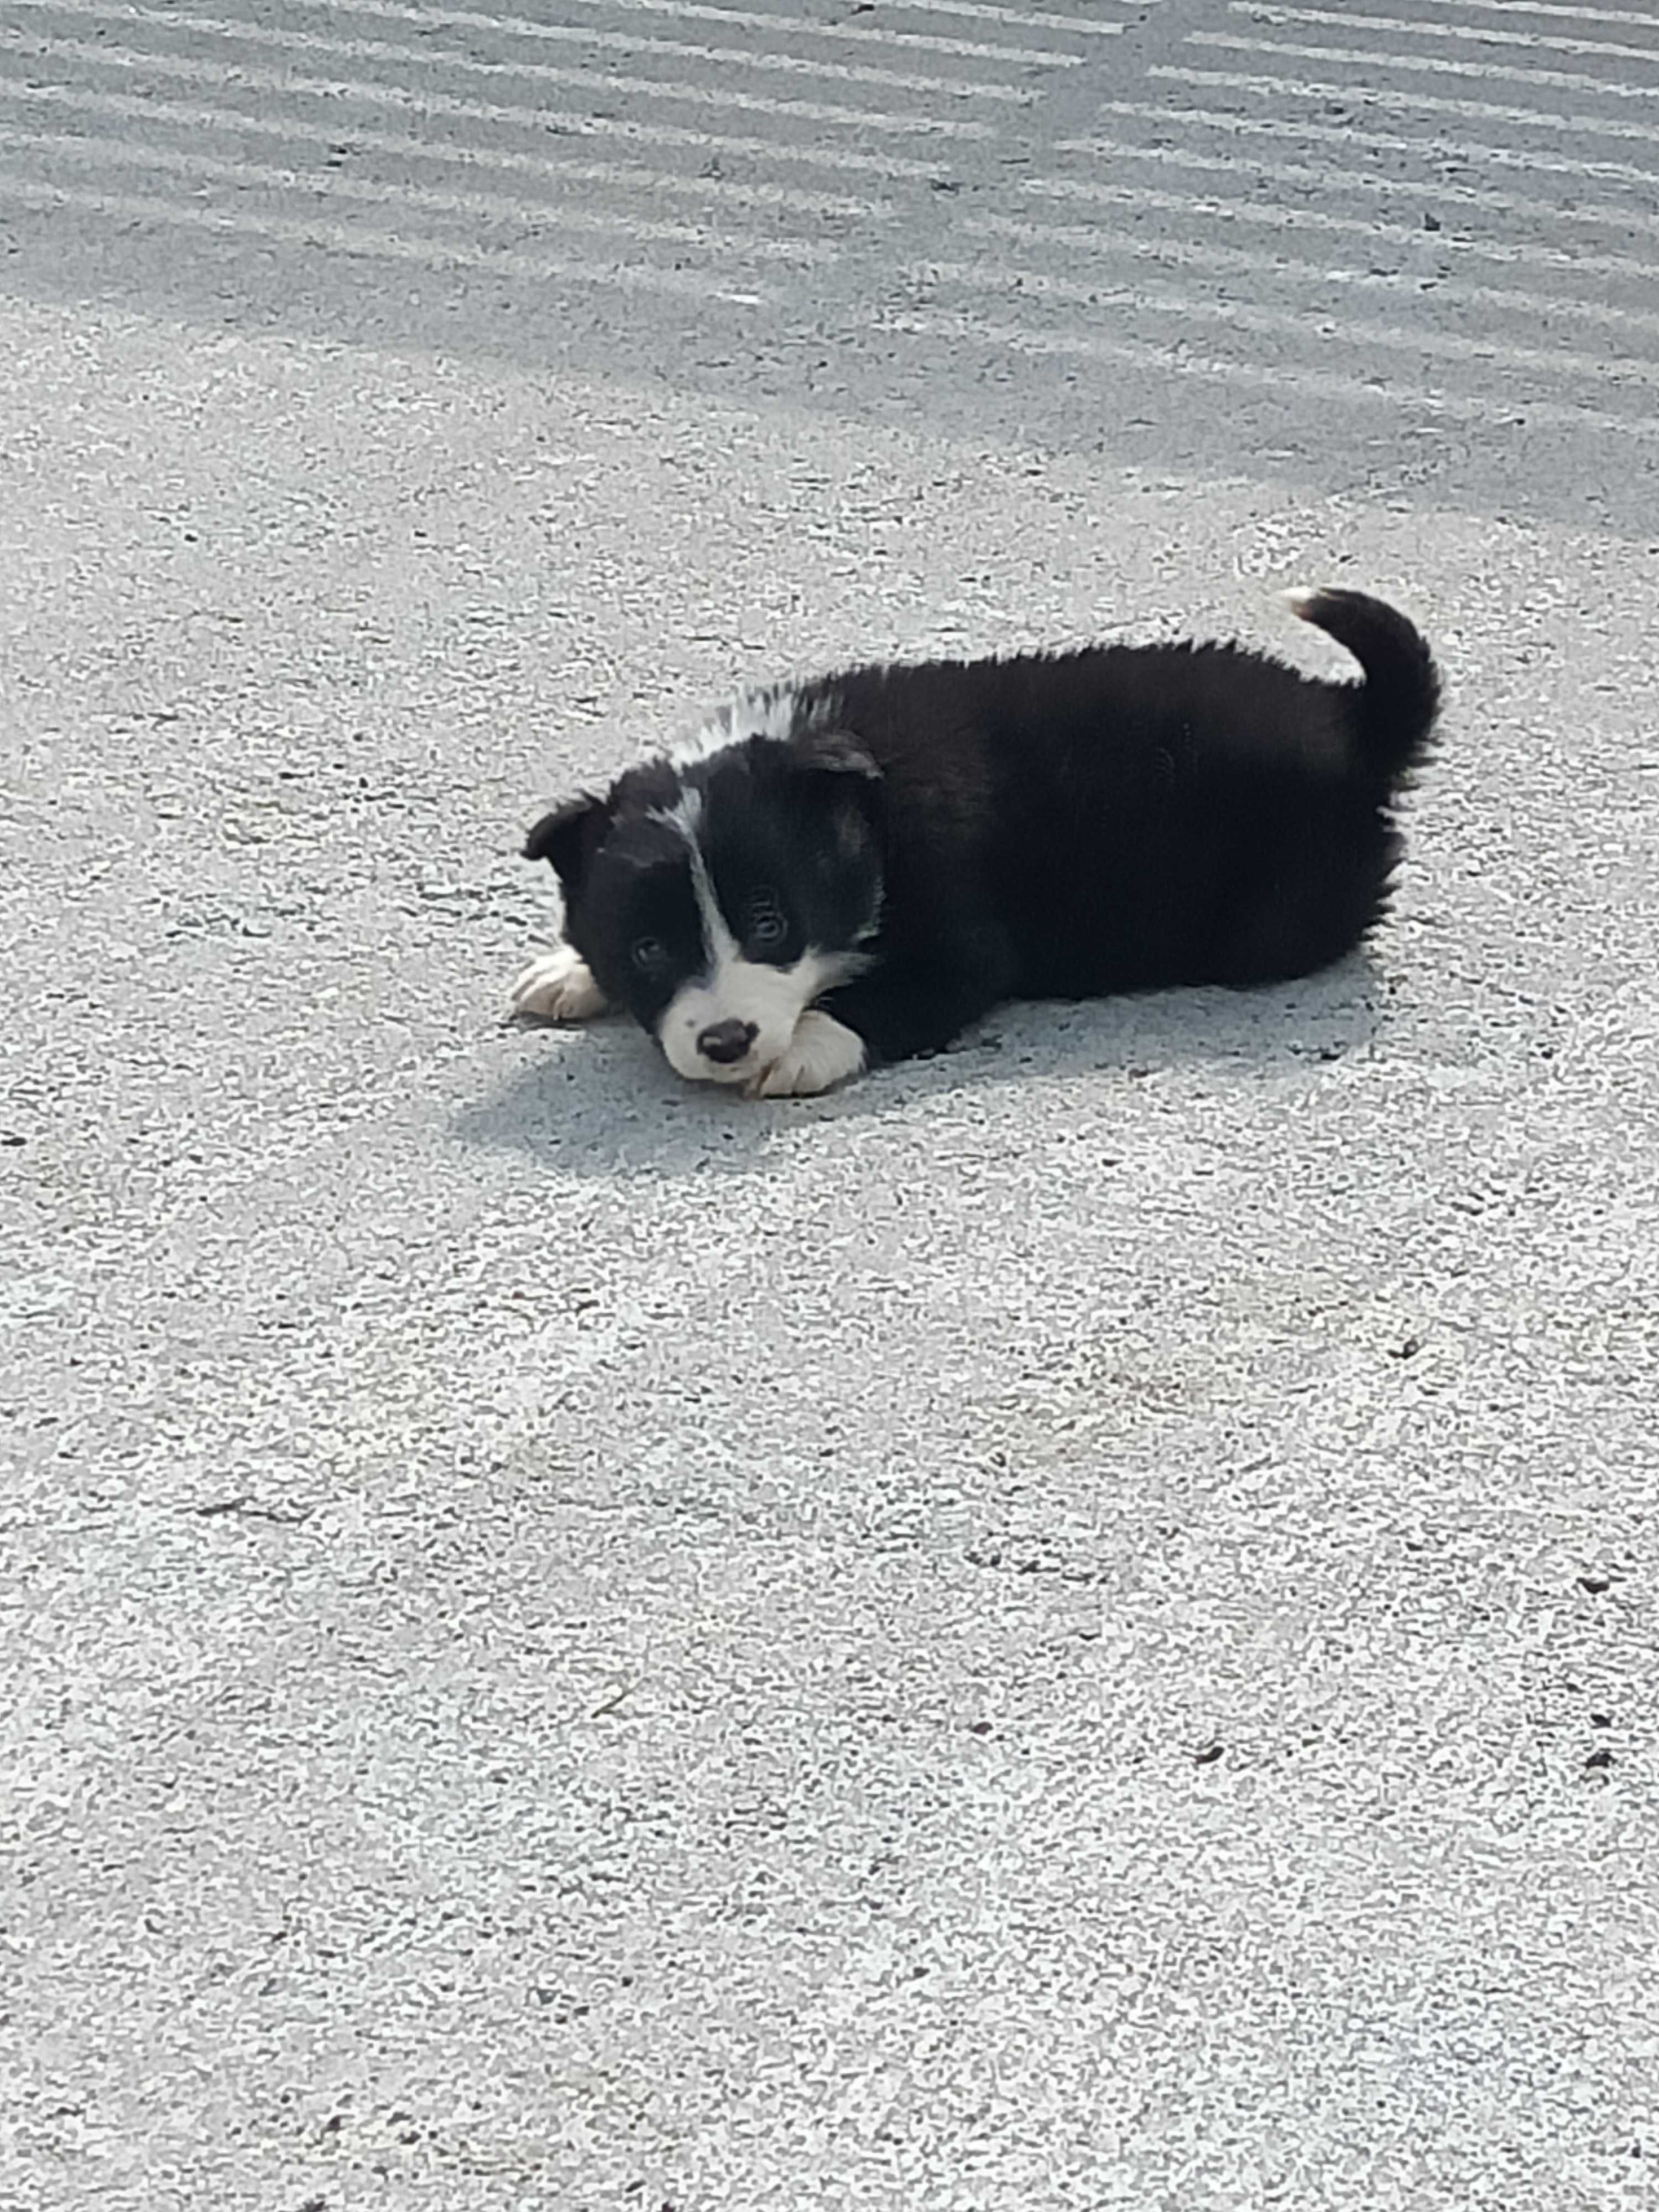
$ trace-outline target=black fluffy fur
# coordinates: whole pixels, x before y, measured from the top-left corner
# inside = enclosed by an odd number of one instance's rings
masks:
[[[1348,952],[1383,915],[1401,848],[1394,805],[1429,748],[1441,692],[1430,649],[1403,615],[1355,591],[1301,594],[1296,611],[1340,642],[1361,665],[1362,683],[1322,682],[1234,644],[1117,647],[989,660],[866,667],[786,689],[787,729],[749,736],[738,713],[730,742],[685,763],[655,762],[629,772],[604,799],[576,800],[538,824],[526,850],[553,863],[565,890],[568,935],[610,997],[629,1004],[649,1028],[656,1016],[629,971],[629,914],[652,866],[651,823],[685,791],[696,791],[722,908],[738,913],[745,882],[777,878],[798,924],[787,949],[855,953],[862,969],[817,1001],[862,1038],[871,1061],[934,1051],[1003,999],[1085,997],[1179,985],[1265,985],[1316,970]],[[684,865],[669,839],[655,858],[659,870]]]

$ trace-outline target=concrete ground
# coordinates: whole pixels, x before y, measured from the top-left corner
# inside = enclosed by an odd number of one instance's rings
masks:
[[[0,2203],[53,2212],[714,2212],[1639,2207],[1659,2203],[1659,746],[1651,710],[1659,582],[1659,16],[1640,7],[1402,0],[1350,8],[1107,0],[574,0],[508,13],[372,0],[15,0],[0,36],[0,762],[3,780],[5,1474],[0,1768]],[[746,678],[884,652],[1224,630],[1337,670],[1273,593],[1327,578],[1394,594],[1432,634],[1452,684],[1443,757],[1413,805],[1401,909],[1370,957],[1292,990],[1007,1012],[948,1054],[810,1106],[757,1108],[677,1087],[635,1036],[507,1027],[504,987],[550,915],[514,845],[536,808]]]

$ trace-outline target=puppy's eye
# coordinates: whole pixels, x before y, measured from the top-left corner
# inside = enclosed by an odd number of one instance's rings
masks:
[[[786,920],[775,894],[767,890],[754,894],[748,903],[748,934],[750,942],[759,947],[773,946],[781,942],[787,933]]]
[[[650,973],[660,969],[666,963],[668,957],[667,948],[661,940],[647,935],[636,940],[631,947],[630,957],[634,964],[643,972]]]

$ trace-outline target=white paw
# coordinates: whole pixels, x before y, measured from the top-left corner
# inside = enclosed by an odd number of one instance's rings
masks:
[[[789,1047],[750,1087],[750,1097],[803,1097],[820,1094],[860,1073],[866,1063],[864,1042],[851,1030],[821,1010],[808,1010],[799,1018]]]
[[[512,988],[512,1004],[515,1013],[566,1022],[580,1022],[593,1019],[605,1011],[606,1002],[586,965],[570,946],[562,945],[538,957],[522,970]]]

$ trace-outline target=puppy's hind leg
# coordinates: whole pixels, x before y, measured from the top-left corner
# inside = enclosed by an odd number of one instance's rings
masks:
[[[562,944],[538,956],[522,969],[512,987],[512,1006],[515,1014],[563,1023],[580,1023],[596,1018],[606,1012],[608,1004],[587,966],[570,945]]]

